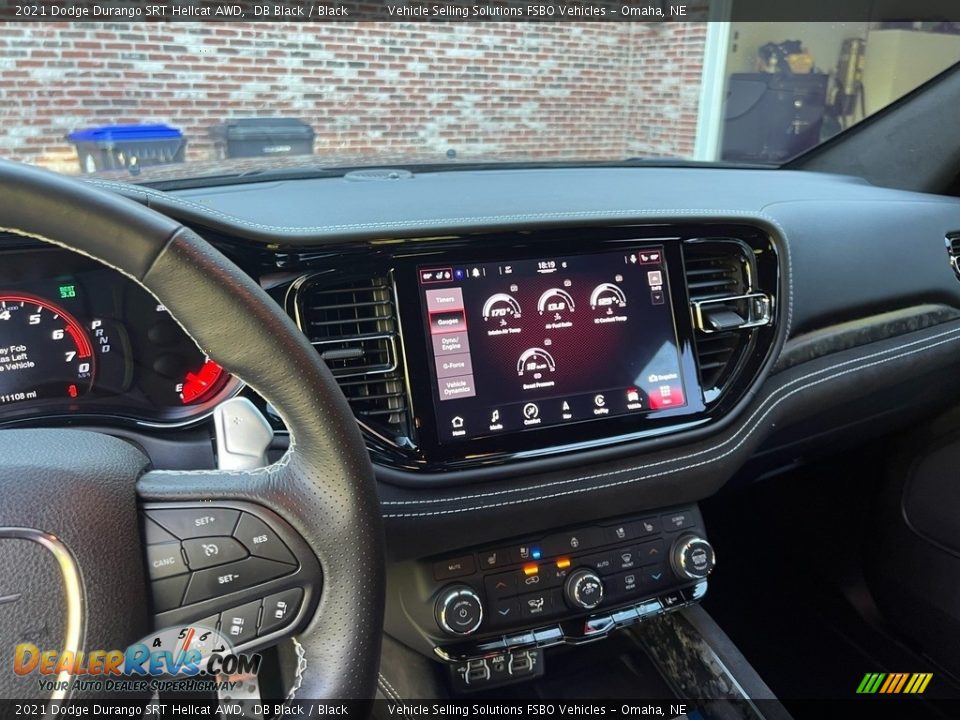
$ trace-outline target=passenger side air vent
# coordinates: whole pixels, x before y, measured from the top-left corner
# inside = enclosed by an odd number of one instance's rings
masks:
[[[360,278],[347,282],[325,280],[322,275],[304,280],[296,289],[295,302],[296,318],[299,326],[324,359],[347,398],[357,419],[368,428],[391,439],[407,435],[407,400],[397,344],[398,328],[392,285],[387,277]]]
[[[773,299],[755,288],[756,268],[752,250],[745,244],[733,238],[687,240],[683,246],[686,281],[695,331],[695,342],[699,372],[705,400],[708,404],[719,398],[750,349],[754,335],[752,329],[772,323]]]
[[[951,266],[958,278],[960,278],[960,232],[955,232],[947,235],[946,240],[946,245],[950,263]]]

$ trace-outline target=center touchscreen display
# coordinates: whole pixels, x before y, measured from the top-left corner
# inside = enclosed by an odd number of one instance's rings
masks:
[[[440,444],[624,415],[651,413],[685,406],[686,400],[663,246],[641,246],[596,254],[462,265],[419,266],[417,270],[432,375],[431,380]]]

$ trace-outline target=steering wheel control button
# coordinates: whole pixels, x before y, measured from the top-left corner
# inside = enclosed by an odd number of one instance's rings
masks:
[[[452,635],[468,635],[476,631],[482,623],[483,617],[483,605],[478,595],[467,585],[455,585],[444,589],[439,596],[435,609],[436,620],[441,629]]]
[[[143,518],[143,534],[146,545],[152,545],[169,542],[176,542],[177,538],[165,530],[156,523],[147,518]]]
[[[272,529],[264,522],[258,518],[248,513],[242,513],[234,531],[233,536],[243,544],[252,555],[280,562],[296,565],[297,561],[295,557]]]
[[[435,580],[444,580],[467,576],[473,574],[476,568],[473,554],[441,561],[434,563],[433,571]]]
[[[245,558],[248,554],[245,548],[236,540],[231,537],[209,537],[186,540],[182,543],[189,567],[193,570],[197,570],[217,566]]]
[[[189,571],[183,560],[180,543],[176,541],[146,547],[149,577],[154,580],[182,574]]]
[[[681,536],[675,541],[671,553],[671,563],[677,576],[685,580],[690,579],[699,580],[707,577],[713,569],[715,562],[715,553],[709,542],[699,536],[687,533]]]
[[[189,579],[187,574],[177,576],[151,582],[151,589],[154,612],[161,613],[179,607]]]
[[[297,616],[303,596],[303,590],[299,588],[293,588],[266,597],[263,602],[263,611],[259,629],[259,635],[264,635],[287,625]]]
[[[183,508],[156,510],[147,511],[147,516],[177,537],[183,539],[211,536],[228,536],[232,534],[241,511],[232,509],[202,506],[197,508]]]
[[[600,578],[592,569],[580,568],[570,574],[564,585],[564,594],[569,605],[578,610],[592,610],[600,604],[604,596],[604,587]]]
[[[246,559],[220,566],[197,571],[192,574],[183,604],[189,604],[228,594],[235,591],[252,587],[265,582],[291,573],[295,569],[290,565],[256,557],[248,557]]]
[[[257,628],[261,606],[261,601],[257,600],[232,609],[224,611],[220,614],[221,634],[227,638],[235,645],[243,643],[253,639],[257,636]]]

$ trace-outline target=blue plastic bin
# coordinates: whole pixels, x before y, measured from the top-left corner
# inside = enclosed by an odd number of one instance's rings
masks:
[[[127,169],[135,165],[139,167],[184,162],[186,140],[180,130],[166,125],[110,125],[74,131],[67,135],[66,139],[75,145],[82,173],[92,173],[97,171]]]

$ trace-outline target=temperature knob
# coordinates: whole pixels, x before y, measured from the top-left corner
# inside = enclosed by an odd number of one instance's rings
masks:
[[[603,597],[604,587],[600,578],[592,569],[581,568],[570,574],[565,582],[564,593],[569,604],[576,609],[591,610],[599,605]]]
[[[483,620],[483,608],[481,600],[472,588],[466,585],[454,585],[446,588],[442,591],[436,604],[435,613],[438,625],[446,632],[453,635],[469,635],[477,630]]]
[[[676,540],[671,551],[671,563],[676,574],[679,578],[697,580],[706,578],[715,567],[715,555],[712,545],[706,540],[696,535],[690,534],[684,534]]]

